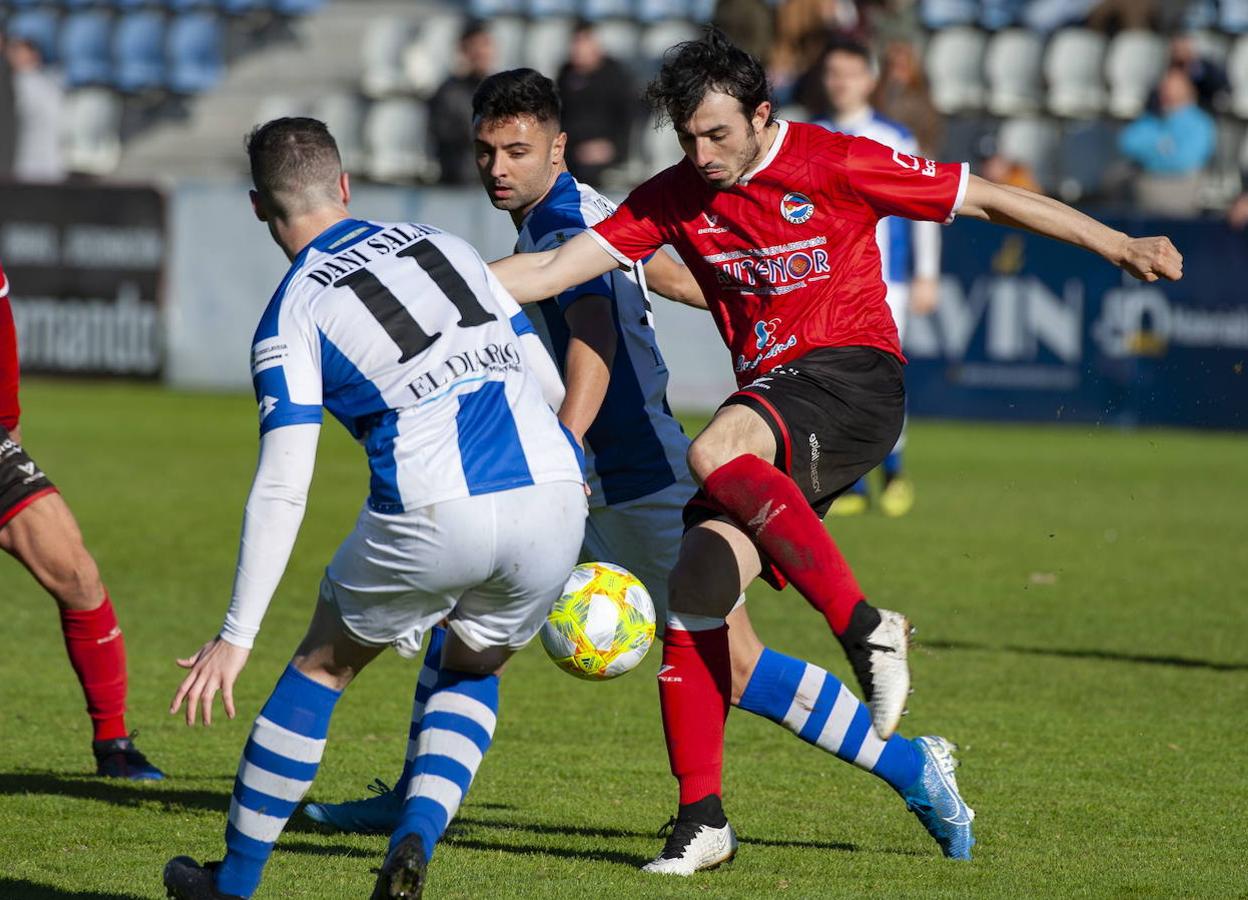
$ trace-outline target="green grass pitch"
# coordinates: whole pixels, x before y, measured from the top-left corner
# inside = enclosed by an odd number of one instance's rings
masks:
[[[593,686],[557,672],[535,645],[519,656],[505,677],[498,737],[451,835],[431,865],[430,898],[964,896],[1248,897],[1248,759],[1243,731],[1248,721],[1248,447],[1243,436],[916,423],[910,459],[920,501],[910,517],[892,522],[875,515],[831,525],[874,602],[906,611],[918,627],[909,734],[942,733],[962,744],[961,787],[978,814],[974,863],[947,863],[897,797],[877,780],[744,713],[729,716],[725,802],[743,845],[732,866],[685,880],[657,880],[636,871],[662,844],[653,834],[674,809],[654,687],[659,652],[620,681]],[[175,853],[219,859],[229,790],[247,730],[307,623],[322,567],[352,524],[368,482],[363,457],[335,423],[324,430],[316,479],[299,545],[238,690],[239,718],[192,731],[164,712],[180,676],[173,662],[215,634],[228,601],[241,511],[254,464],[255,412],[247,397],[168,393],[154,388],[34,382],[24,390],[26,445],[68,496],[111,589],[127,636],[131,679],[129,722],[143,731],[139,745],[171,776],[163,784],[109,784],[90,777],[88,721],[61,644],[53,605],[11,559],[0,559],[0,595],[7,649],[0,656],[0,898],[160,898],[160,868]],[[362,675],[339,705],[313,799],[357,798],[374,775],[392,779],[402,759],[416,666],[389,654]],[[295,819],[277,847],[258,897],[358,898],[368,896],[385,840],[318,833]],[[798,596],[753,589],[751,612],[764,641],[848,676],[847,665],[822,622]]]

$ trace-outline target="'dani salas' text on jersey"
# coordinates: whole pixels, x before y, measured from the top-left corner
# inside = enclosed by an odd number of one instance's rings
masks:
[[[898,216],[886,216],[878,222],[876,233],[881,259],[881,269],[884,280],[888,285],[904,284],[917,276],[939,276],[940,250],[939,226],[933,222],[914,222]],[[918,142],[908,128],[869,109],[864,115],[845,120],[818,120],[816,124],[836,132],[867,138],[902,153],[915,157],[919,154]]]
[[[591,506],[611,505],[654,494],[686,475],[685,453],[689,442],[665,400],[669,372],[659,352],[643,271],[639,264],[629,272],[617,270],[565,291],[557,297],[525,308],[539,336],[563,373],[571,334],[563,312],[583,296],[603,296],[611,302],[617,341],[609,383],[600,411],[584,436]],[[568,173],[561,173],[545,198],[522,221],[516,249],[518,253],[552,249],[615,212],[615,206],[587,185],[579,183]]]
[[[320,422],[322,404],[366,448],[371,472],[370,508],[383,514],[407,511],[445,500],[551,481],[582,480],[578,456],[525,363],[517,332],[532,330],[518,307],[470,244],[427,225],[346,219],[325,231],[297,256],[261,319],[253,341],[252,370],[262,433],[287,425]]]
[[[830,132],[819,126],[781,121],[771,149],[760,165],[728,190],[716,190],[704,181],[687,157],[634,190],[615,214],[589,231],[625,266],[669,242],[675,246],[701,286],[719,330],[732,353],[738,383],[742,385],[777,366],[820,347],[871,346],[902,357],[894,320],[887,305],[875,229],[881,217],[891,215],[938,222],[951,222],[964,196],[968,175],[966,164],[944,164],[892,150],[871,140]]]

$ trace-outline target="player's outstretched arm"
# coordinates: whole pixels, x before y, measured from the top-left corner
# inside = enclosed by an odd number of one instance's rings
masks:
[[[201,707],[204,724],[210,726],[212,705],[219,690],[227,716],[234,719],[233,685],[245,665],[259,627],[289,559],[302,520],[313,470],[320,425],[308,423],[288,425],[274,429],[262,435],[259,460],[245,510],[233,595],[222,631],[191,657],[177,660],[178,665],[189,671],[174,695],[169,713],[176,714],[185,699],[187,724],[192,726]]]
[[[601,296],[584,294],[564,311],[570,334],[565,362],[566,394],[558,414],[561,421],[583,447],[585,433],[596,418],[606,394],[617,347],[617,338],[611,299]]]
[[[708,309],[707,302],[699,285],[687,266],[671,258],[666,251],[660,249],[653,254],[650,260],[645,263],[644,268],[647,284],[651,290],[669,299],[695,308]]]
[[[589,281],[618,267],[617,261],[586,232],[582,232],[563,245],[548,251],[516,254],[490,263],[491,270],[519,303],[530,303],[553,297],[572,287]]]
[[[971,175],[959,214],[1027,230],[1081,247],[1097,254],[1141,280],[1151,282],[1161,279],[1178,280],[1182,275],[1182,256],[1166,236],[1135,238],[1115,230],[1061,202],[1026,190],[997,184]]]

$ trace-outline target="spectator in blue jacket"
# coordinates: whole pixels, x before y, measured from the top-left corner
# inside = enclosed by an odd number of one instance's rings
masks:
[[[1181,67],[1170,67],[1162,78],[1157,90],[1158,112],[1147,113],[1124,129],[1119,138],[1119,150],[1140,167],[1141,173],[1135,187],[1137,205],[1150,212],[1174,215],[1191,215],[1198,211],[1200,173],[1215,152],[1216,126],[1212,117],[1197,104],[1197,92],[1191,78]]]

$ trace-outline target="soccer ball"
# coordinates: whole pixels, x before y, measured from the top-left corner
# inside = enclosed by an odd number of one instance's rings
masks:
[[[617,677],[634,669],[645,656],[655,636],[655,614],[651,597],[638,579],[625,569],[608,563],[595,562],[578,565],[573,571],[560,598],[556,601],[540,633],[542,645],[554,663],[564,671],[587,680],[603,680]]]

